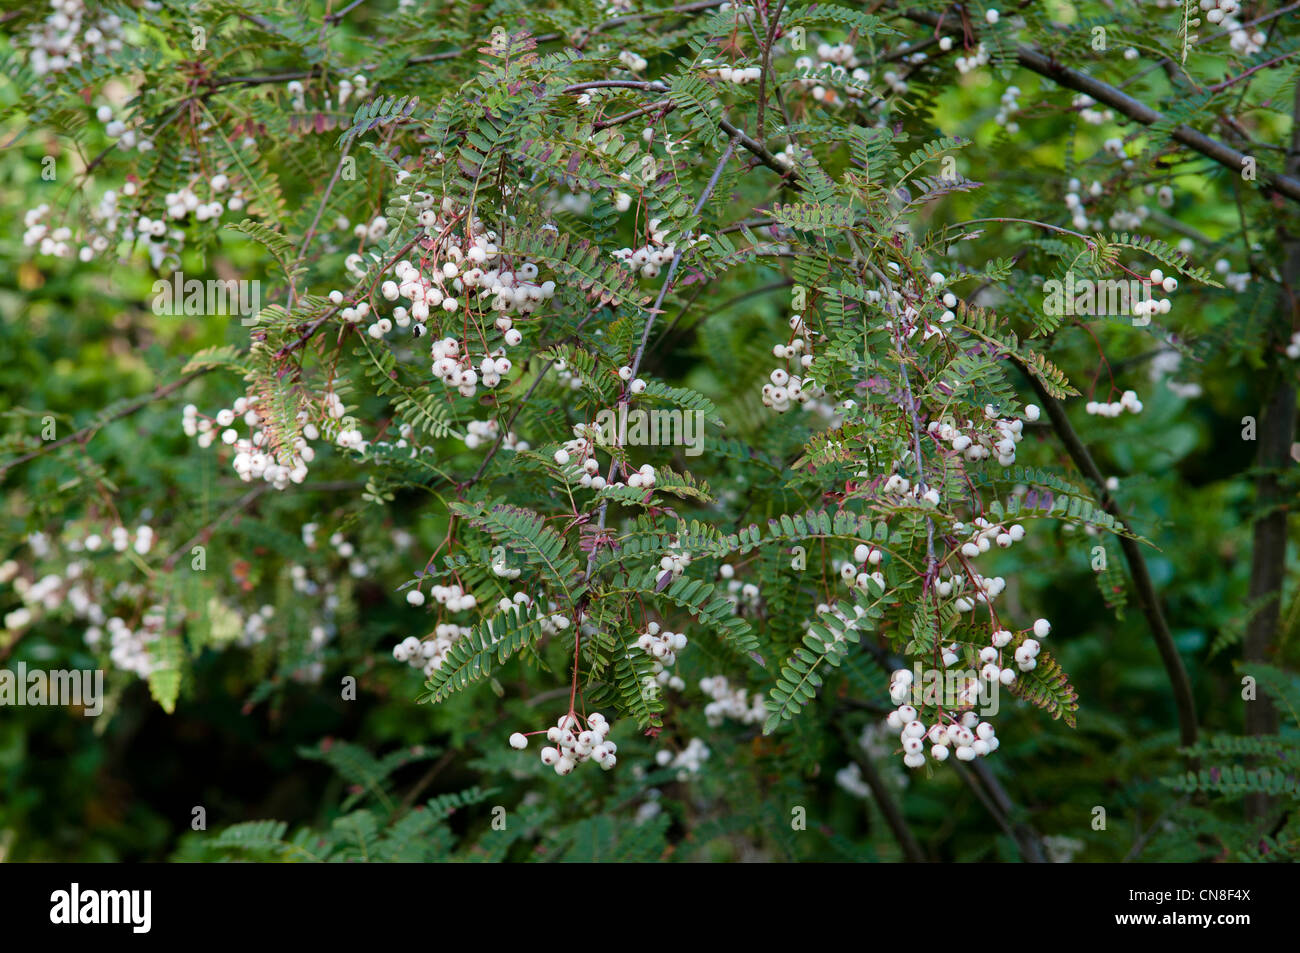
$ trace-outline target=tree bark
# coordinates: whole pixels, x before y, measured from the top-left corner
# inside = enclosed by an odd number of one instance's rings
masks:
[[[1289,464],[1296,423],[1296,387],[1289,367],[1276,360],[1257,430],[1258,450],[1251,575],[1248,599],[1255,608],[1246,626],[1243,649],[1246,675],[1252,662],[1272,662],[1275,653],[1286,565],[1289,507],[1279,476]],[[1283,233],[1282,312],[1268,344],[1275,355],[1297,324],[1300,302],[1297,298],[1297,287],[1300,283],[1300,234]],[[1278,729],[1278,713],[1272,701],[1262,694],[1246,704],[1245,729],[1248,735],[1274,734]],[[1293,112],[1293,131],[1286,164],[1289,175],[1300,171],[1300,86],[1296,90]],[[1247,817],[1258,818],[1267,814],[1272,806],[1270,797],[1259,794],[1246,798]]]

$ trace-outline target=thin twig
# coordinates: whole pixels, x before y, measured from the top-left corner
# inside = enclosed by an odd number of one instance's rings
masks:
[[[253,488],[224,510],[215,518],[205,525],[188,540],[179,546],[163,561],[162,568],[166,571],[170,571],[181,556],[190,551],[193,546],[210,538],[216,527],[225,523],[270,489],[270,484],[265,483]]]
[[[647,315],[642,337],[631,364],[631,379],[635,379],[656,317],[672,283],[685,247],[679,247],[675,253],[654,304]],[[724,167],[734,153],[738,136],[732,136],[710,179],[695,206],[693,215],[698,216],[711,195],[719,180]],[[609,503],[607,498],[600,506],[597,525],[598,531],[604,531]],[[589,583],[599,546],[593,545],[588,561],[585,576]],[[617,462],[615,458],[611,463],[608,480],[612,480]]]
[[[47,444],[41,448],[19,457],[0,467],[0,478],[4,477],[9,470],[74,441],[85,443],[96,433],[105,426],[136,413],[153,402],[168,396],[198,377],[215,370],[216,366],[207,366],[195,370],[170,383],[160,387],[101,421],[83,428],[65,437]]]
[[[853,756],[861,771],[863,779],[871,790],[876,805],[899,845],[906,860],[912,863],[926,863],[925,855],[889,791],[874,763],[868,756],[858,756],[855,751]]]

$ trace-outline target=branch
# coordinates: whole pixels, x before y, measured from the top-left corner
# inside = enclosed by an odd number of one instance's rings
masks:
[[[1116,88],[1081,72],[1059,64],[1050,56],[1024,46],[1016,48],[1017,59],[1021,66],[1063,86],[1084,93],[1146,127],[1164,121],[1165,116]],[[1180,125],[1172,132],[1173,139],[1239,174],[1247,157],[1242,153],[1186,125]],[[1300,179],[1288,169],[1288,174],[1277,173],[1261,168],[1258,180],[1291,200],[1300,201]],[[942,16],[928,11],[912,10],[901,13],[906,19],[932,27],[939,27]]]
[[[1197,742],[1198,728],[1194,698],[1187,674],[1164,616],[1160,601],[1138,542],[1127,535],[1119,535],[1119,542],[1136,588],[1143,613],[1147,621],[1173,691],[1178,714],[1181,745],[1192,746]],[[1070,423],[1062,405],[1048,393],[1024,365],[1017,361],[1046,412],[1052,425],[1078,469],[1094,487],[1104,510],[1116,519],[1126,522],[1106,486],[1105,480],[1086,447]]]
[[[864,779],[870,788],[877,806],[899,845],[906,860],[911,863],[924,863],[927,859],[870,757],[854,754],[854,760],[859,766]]]
[[[993,802],[1012,827],[1012,834],[1025,861],[1032,863],[1045,863],[1046,859],[1043,853],[1041,838],[1028,823],[1013,819],[1018,811],[1006,791],[985,762],[978,759],[969,766],[972,775],[984,786]]]
[[[631,366],[631,379],[635,379],[657,314],[661,311],[662,304],[672,283],[683,253],[686,236],[682,236],[683,247],[679,247],[675,253],[654,304],[647,315],[645,326]],[[698,216],[715,188],[725,166],[734,152],[738,137],[733,136],[694,208],[693,215]],[[598,529],[604,531],[609,502],[607,498],[600,506],[598,520]],[[599,546],[593,546],[585,572],[585,581],[588,585]],[[618,460],[612,458],[608,479],[612,480]]]

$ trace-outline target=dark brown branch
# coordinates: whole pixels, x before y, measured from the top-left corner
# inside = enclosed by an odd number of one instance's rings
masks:
[[[1118,535],[1119,543],[1133,579],[1138,598],[1173,691],[1178,714],[1181,743],[1186,746],[1195,745],[1198,735],[1198,725],[1191,685],[1164,616],[1160,601],[1138,542],[1127,535]],[[1117,520],[1127,523],[1106,487],[1105,480],[1086,447],[1072,426],[1060,402],[1046,392],[1039,381],[1020,364],[1055,430],[1078,469],[1093,487],[1104,510]]]
[[[1083,93],[1146,127],[1165,121],[1162,114],[1113,86],[1056,62],[1053,58],[1038,51],[1022,46],[1015,51],[1020,65],[1067,88]],[[1186,125],[1179,125],[1172,133],[1173,139],[1240,175],[1246,155]],[[1259,168],[1259,181],[1292,200],[1300,201],[1300,177],[1291,173],[1278,173]],[[913,10],[902,13],[907,19],[933,27],[939,26],[942,15],[928,11]]]
[[[860,757],[855,754],[854,759],[861,771],[863,778],[871,790],[876,805],[899,845],[906,860],[912,863],[926,863],[926,857],[872,760],[865,755]]]
[[[1016,841],[1021,855],[1027,863],[1045,863],[1046,859],[1043,852],[1041,839],[1035,830],[1026,822],[1016,819],[1017,810],[1006,791],[985,762],[977,758],[970,766],[971,773],[987,791],[990,797],[1011,826],[1011,834]]]
[[[1288,498],[1279,476],[1290,463],[1290,453],[1297,421],[1297,391],[1291,371],[1274,360],[1270,387],[1256,433],[1258,438],[1255,514],[1253,529],[1251,574],[1248,595],[1249,604],[1256,607],[1247,623],[1243,645],[1243,662],[1270,662],[1274,657],[1285,573],[1289,515]],[[1284,305],[1269,339],[1274,356],[1290,333],[1300,315],[1297,290],[1300,286],[1300,235],[1284,234],[1282,276]],[[1263,695],[1246,704],[1245,729],[1249,735],[1273,734],[1278,730],[1278,714],[1271,700]],[[1300,88],[1296,89],[1293,112],[1295,118],[1287,161],[1288,171],[1300,172]],[[1264,795],[1250,795],[1245,802],[1249,817],[1261,817],[1270,810],[1270,798]]]

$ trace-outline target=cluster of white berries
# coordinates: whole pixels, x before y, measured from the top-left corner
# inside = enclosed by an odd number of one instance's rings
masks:
[[[977,44],[976,49],[963,56],[959,56],[954,59],[954,63],[959,73],[965,75],[987,64],[990,60],[990,54],[982,41]]]
[[[436,625],[431,637],[423,640],[413,636],[409,636],[395,646],[392,653],[395,660],[409,665],[413,668],[421,669],[426,676],[431,676],[440,669],[448,653],[455,643],[471,631],[470,627],[461,626],[453,623],[441,623]]]
[[[367,328],[372,337],[381,338],[395,327],[410,328],[417,338],[427,333],[426,323],[438,308],[450,314],[463,308],[465,296],[475,295],[497,314],[495,326],[507,348],[522,343],[522,334],[514,325],[512,314],[529,315],[555,295],[555,281],[537,282],[538,266],[526,261],[509,267],[502,259],[496,231],[489,229],[477,215],[465,223],[466,214],[448,197],[439,202],[429,192],[415,191],[395,197],[418,211],[418,221],[426,234],[420,243],[421,255],[419,266],[404,258],[393,265],[390,279],[383,282],[379,291],[387,302],[408,301],[393,308],[392,318],[379,318]],[[504,372],[496,367],[504,356],[504,349],[494,349],[480,362],[458,341],[454,350],[443,341],[443,355],[434,354],[435,361],[448,357],[462,372],[457,377],[447,365],[433,372],[458,389],[477,385],[480,373],[496,382],[484,386],[496,386]],[[380,216],[367,225],[356,226],[372,241],[387,233],[388,220]],[[370,312],[364,301],[342,313],[343,319],[358,322]],[[352,256],[353,269],[364,274],[360,256]],[[329,296],[336,305],[342,305],[343,295],[336,291]],[[411,176],[404,170],[396,176],[399,185]],[[493,359],[491,370],[486,367],[486,359]]]
[[[588,456],[579,463],[574,461],[570,467],[571,457],[571,450],[565,449],[575,441],[569,441],[556,451],[553,458],[558,465],[568,467],[567,475],[576,479],[582,487],[591,489],[600,490],[609,485],[600,472],[600,465],[594,456]],[[642,483],[641,474],[637,471],[638,485]]]
[[[618,59],[628,70],[634,73],[639,73],[646,69],[648,63],[646,59],[633,51],[627,50],[623,50],[619,55]]]
[[[609,482],[600,472],[601,468],[595,456],[596,440],[593,434],[599,426],[578,424],[572,429],[576,437],[563,443],[554,453],[552,458],[557,465],[564,469],[566,476],[575,479],[581,487],[600,491],[608,486],[647,490],[653,489],[658,479],[655,467],[650,464],[643,464],[639,468],[625,474],[625,479]]]
[[[1034,670],[1037,666],[1037,658],[1041,650],[1040,641],[1048,636],[1051,630],[1051,626],[1047,619],[1037,619],[1032,628],[1034,638],[1024,638],[1016,649],[1014,655],[1016,661],[1021,671],[1026,672]],[[995,634],[994,641],[995,646],[1000,639],[1003,647],[1014,637],[1007,630],[1002,630]]]
[[[1020,89],[1013,85],[1007,87],[1001,97],[999,110],[995,117],[995,122],[1004,127],[1008,133],[1013,134],[1019,132],[1019,125],[1010,118],[1020,108],[1019,103]]]
[[[676,660],[676,653],[684,649],[688,643],[685,633],[674,633],[663,628],[656,622],[649,622],[646,630],[638,637],[637,644],[641,650],[666,666],[672,666]]]
[[[1229,38],[1229,47],[1240,56],[1245,57],[1252,56],[1262,50],[1267,41],[1267,34],[1260,29],[1250,30],[1234,17],[1225,15],[1222,21],[1222,26],[1230,31]]]
[[[335,552],[340,558],[348,561],[348,572],[355,578],[364,578],[370,574],[370,568],[364,559],[356,555],[355,546],[345,538],[343,532],[335,532],[330,537],[329,544],[334,548]]]
[[[1139,300],[1131,303],[1131,309],[1134,315],[1141,316],[1145,315],[1168,314],[1173,306],[1169,298],[1148,298],[1144,300]],[[1149,274],[1149,282],[1144,282],[1143,287],[1149,292],[1158,287],[1168,294],[1174,292],[1178,286],[1178,280],[1172,275],[1167,276],[1158,268],[1153,268]]]
[[[1027,532],[1022,524],[1013,524],[1009,527],[992,523],[984,517],[976,517],[969,526],[961,522],[954,523],[953,527],[954,533],[964,533],[970,529],[970,538],[960,546],[962,555],[967,558],[973,558],[990,551],[993,542],[1000,548],[1009,548],[1024,538]]]
[[[96,111],[96,119],[105,125],[105,133],[108,137],[117,140],[118,147],[129,148],[135,147],[140,152],[150,152],[154,147],[152,140],[145,137],[137,137],[136,130],[128,129],[124,120],[116,119],[111,106],[107,105],[100,105]]]
[[[481,446],[494,444],[500,432],[500,425],[494,417],[482,421],[474,420],[468,421],[464,443],[468,449],[475,449]],[[519,452],[528,450],[531,446],[528,441],[520,440],[517,434],[513,431],[508,431],[501,443],[503,449]]]
[[[679,578],[692,561],[693,557],[689,552],[681,551],[663,556],[660,561],[660,569],[664,572],[670,573],[673,579]],[[676,549],[680,544],[675,542],[673,545]]]
[[[793,404],[807,405],[818,401],[825,393],[824,388],[803,374],[813,366],[812,337],[815,332],[808,328],[801,315],[795,314],[787,321],[792,333],[792,339],[787,343],[779,343],[773,346],[773,356],[780,360],[789,362],[793,370],[778,365],[769,372],[768,381],[763,384],[761,394],[763,405],[779,413],[786,413]]]
[[[364,453],[370,446],[357,427],[346,427],[340,426],[335,434],[335,443],[342,448]],[[344,416],[345,410],[344,404],[332,388],[326,392],[325,401],[326,414],[330,420],[339,420]],[[303,436],[314,440],[319,435],[316,427],[311,424],[303,424]],[[305,415],[300,411],[300,422]]]
[[[437,603],[444,606],[449,612],[457,612],[472,609],[477,606],[478,601],[474,594],[466,591],[458,583],[449,586],[435,585],[430,589],[430,593]]]
[[[24,42],[29,50],[28,65],[36,76],[60,73],[83,63],[102,63],[123,49],[122,19],[111,11],[91,16],[82,0],[50,0],[51,11],[43,20],[29,28]]]
[[[529,610],[533,610],[533,616],[540,621],[542,631],[546,635],[553,635],[568,628],[572,622],[569,618],[555,611],[558,607],[553,601],[548,603],[550,609],[545,609],[536,603],[532,597],[523,592],[517,592],[511,597],[502,597],[498,602],[497,607],[500,612],[507,612],[519,606]]]
[[[556,373],[557,380],[574,391],[579,390],[583,384],[583,380],[581,376],[568,367],[567,362],[562,359],[556,361],[553,367]]]
[[[606,738],[612,727],[601,713],[594,712],[586,717],[587,728],[583,730],[579,717],[571,711],[559,718],[556,726],[546,730],[546,738],[557,747],[547,746],[540,751],[540,758],[543,764],[553,767],[556,773],[562,776],[570,774],[578,764],[590,759],[599,764],[603,770],[611,770],[617,763],[617,745]],[[516,732],[510,736],[509,743],[512,748],[522,750],[527,747],[528,741],[526,734]]]
[[[813,100],[827,106],[836,106],[843,103],[836,90],[827,86],[824,76],[838,81],[843,85],[845,94],[852,100],[859,101],[867,92],[867,86],[870,82],[870,74],[861,66],[854,47],[848,43],[830,44],[822,41],[816,48],[816,59],[807,55],[796,58],[795,67],[805,74],[797,80],[801,87],[810,90]],[[884,77],[892,87],[899,77],[891,72]]]
[[[1085,94],[1079,94],[1072,99],[1072,107],[1077,110],[1080,117],[1085,123],[1092,125],[1103,125],[1114,120],[1114,111],[1108,108],[1096,109],[1092,108],[1096,105],[1096,100]]]
[[[1108,402],[1088,401],[1085,406],[1086,414],[1114,418],[1119,416],[1126,410],[1138,415],[1142,410],[1144,406],[1133,390],[1125,390],[1119,401]]]
[[[676,253],[676,245],[667,242],[668,232],[663,227],[660,219],[656,218],[649,221],[650,242],[637,248],[625,247],[611,252],[614,258],[644,278],[652,278],[658,275],[662,267],[671,262]]]
[[[1024,422],[1037,420],[1040,412],[1036,405],[1026,406],[1023,411],[1024,419],[1012,417],[1002,418],[991,404],[984,407],[985,421],[981,427],[968,418],[964,426],[959,427],[945,421],[931,421],[927,426],[927,433],[950,446],[954,452],[962,454],[967,460],[974,461],[995,457],[1001,466],[1010,466],[1016,462],[1017,446],[1023,439]]]
[[[233,188],[223,200],[215,197],[231,188],[227,174],[217,172],[207,182],[208,202],[202,201],[196,188],[197,181],[164,196],[165,210],[154,216],[138,211],[123,212],[118,208],[119,198],[135,196],[139,190],[135,180],[129,179],[117,190],[106,190],[97,203],[89,206],[81,220],[83,228],[77,236],[69,226],[51,227],[41,221],[50,211],[48,204],[42,203],[26,213],[23,240],[28,247],[37,246],[40,254],[70,259],[77,243],[76,258],[85,263],[115,246],[119,240],[134,241],[138,238],[146,240],[144,246],[154,267],[161,268],[164,262],[171,260],[179,264],[179,254],[185,243],[185,231],[169,225],[169,220],[181,226],[189,215],[199,222],[213,221],[220,218],[226,208],[236,212],[245,207],[246,201],[241,191]],[[153,146],[146,138],[137,141],[134,131],[126,130],[120,121],[111,119],[112,109],[107,105],[97,108],[97,116],[106,122],[106,130],[124,146],[136,145],[144,152]]]
[[[463,397],[474,397],[480,384],[489,389],[497,387],[513,368],[513,364],[501,348],[493,354],[485,355],[476,363],[462,347],[460,342],[454,338],[448,337],[434,343],[431,348],[433,374],[449,388],[457,390]]]
[[[107,541],[100,533],[92,531],[81,538],[70,539],[67,543],[67,549],[73,552],[98,552],[108,543],[115,552],[125,552],[129,547],[140,555],[146,555],[151,549],[155,540],[154,528],[147,524],[142,524],[133,532],[121,525],[112,527]]]
[[[1068,190],[1064,199],[1066,207],[1071,213],[1073,227],[1081,230],[1089,228],[1090,222],[1087,212],[1086,205],[1089,198],[1095,198],[1103,194],[1103,187],[1100,182],[1094,181],[1085,192],[1082,187],[1081,181],[1077,178],[1071,178],[1068,183]]]
[[[675,664],[676,654],[684,649],[689,642],[685,633],[674,633],[665,629],[655,622],[650,622],[637,641],[637,647],[654,659],[652,676],[657,684],[679,690],[685,689],[685,681],[669,673],[668,668]]]
[[[1218,259],[1214,265],[1215,272],[1222,277],[1224,283],[1227,288],[1238,293],[1244,293],[1250,280],[1250,275],[1249,271],[1238,273],[1232,271],[1230,262],[1226,259]]]
[[[353,226],[353,236],[364,243],[368,242],[372,243],[377,242],[387,236],[389,227],[388,219],[382,214],[374,217],[369,223],[359,222]]]
[[[225,208],[221,200],[213,198],[204,203],[191,187],[187,185],[176,192],[169,192],[164,195],[167,216],[175,220],[183,219],[192,213],[196,221],[203,222],[220,218]],[[213,175],[210,185],[212,192],[218,193],[224,190],[229,184],[228,178],[222,174]],[[242,198],[236,197],[231,199],[232,210],[242,209]]]
[[[135,673],[142,677],[148,677],[156,663],[151,656],[150,647],[161,636],[166,616],[165,610],[160,606],[154,606],[143,614],[138,629],[133,630],[120,618],[112,617],[107,620],[107,628],[110,639],[110,660],[121,670]]]
[[[761,393],[762,404],[778,413],[785,413],[791,408],[791,401],[800,404],[805,404],[824,393],[814,382],[809,381],[810,386],[805,388],[805,378],[791,374],[784,368],[776,367],[769,374],[769,382],[763,385]],[[795,344],[801,344],[803,339],[796,339]]]
[[[880,548],[863,543],[856,546],[851,559],[844,560],[838,571],[843,582],[851,589],[857,589],[869,594],[872,581],[882,591],[886,586],[885,576],[878,570],[866,571],[866,566],[878,567],[882,561],[883,553]]]
[[[700,738],[691,738],[685,749],[675,754],[667,749],[662,749],[656,753],[655,760],[658,767],[676,770],[676,781],[685,782],[693,775],[698,774],[711,755],[711,751]]]
[[[338,85],[338,107],[343,108],[355,92],[359,99],[364,99],[368,90],[369,82],[365,74],[357,74],[351,80],[341,79]]]
[[[231,466],[243,482],[250,482],[255,479],[263,479],[279,491],[292,484],[302,484],[308,473],[308,464],[315,458],[315,452],[308,442],[319,438],[318,428],[308,421],[306,409],[298,412],[296,422],[301,432],[275,437],[267,427],[270,420],[257,411],[258,395],[253,394],[236,398],[231,408],[219,410],[214,417],[200,416],[194,404],[185,405],[182,414],[183,431],[188,436],[196,436],[200,448],[210,447],[218,437],[235,451]],[[331,390],[326,399],[331,416],[335,415],[335,405],[341,413],[342,404]],[[240,437],[234,425],[241,419],[250,432],[248,437]],[[354,442],[340,431],[340,446],[354,446]]]
[[[702,71],[707,75],[715,76],[724,82],[730,82],[738,85],[742,85],[758,81],[762,75],[762,67],[743,67],[726,64],[716,64],[711,58],[704,58],[699,64]]]
[[[148,647],[159,635],[165,618],[160,607],[154,606],[145,611],[138,631],[131,630],[120,617],[108,618],[105,607],[114,602],[139,601],[146,595],[144,586],[123,581],[107,590],[103,581],[87,570],[91,565],[78,559],[67,560],[61,573],[48,573],[33,581],[25,576],[18,561],[10,559],[0,563],[0,585],[10,583],[23,605],[4,614],[3,625],[6,630],[17,631],[31,625],[45,613],[51,613],[67,606],[76,618],[89,623],[83,635],[86,646],[94,648],[102,642],[105,624],[112,635],[112,663],[121,669],[147,676],[152,664]],[[132,533],[119,525],[110,533],[114,548],[120,553],[130,547],[144,555],[151,548],[154,536],[152,528],[145,524]],[[104,548],[105,540],[99,533],[65,523],[61,535],[69,552],[95,552]],[[53,553],[50,539],[44,532],[28,535],[28,544],[35,559],[45,559]]]
[[[657,482],[656,469],[650,464],[643,464],[640,468],[627,475],[626,484],[629,488],[644,489],[652,489]],[[684,559],[689,563],[689,556],[684,554]]]
[[[16,611],[27,614],[15,616],[15,624],[7,625],[8,628],[20,628],[32,619],[30,608],[43,608],[47,611],[54,611],[62,605],[64,600],[65,578],[55,573],[50,573],[33,582],[21,576],[15,580],[14,589],[24,603],[24,608]],[[68,571],[69,580],[80,573],[80,567],[73,563],[77,568],[76,573]]]
[[[814,361],[812,338],[816,333],[808,327],[800,314],[790,316],[787,322],[793,334],[790,343],[773,345],[773,356],[782,360],[797,360],[799,369],[806,370],[812,367]]]
[[[1224,22],[1225,18],[1237,13],[1240,9],[1240,0],[1200,0],[1199,6],[1202,12],[1206,12],[1206,18],[1210,24],[1218,25]]]
[[[26,247],[39,246],[40,254],[56,257],[70,257],[72,253],[72,243],[74,236],[70,227],[62,226],[52,229],[40,220],[51,211],[48,203],[43,203],[25,212],[24,221],[25,229],[22,240]]]
[[[561,445],[553,454],[553,460],[558,466],[568,468],[565,474],[577,478],[582,487],[600,490],[607,485],[606,479],[601,475],[599,462],[595,459],[596,440],[591,426],[576,423],[573,427],[574,437]]]
[[[699,686],[712,700],[704,708],[705,717],[710,727],[718,727],[727,719],[735,720],[747,725],[760,724],[765,720],[767,712],[761,695],[757,693],[751,696],[742,688],[732,688],[724,676],[718,675],[699,680]]]
[[[934,587],[941,598],[953,597],[953,607],[959,612],[973,612],[980,604],[991,603],[1006,589],[1006,579],[1000,576],[986,577],[967,564],[961,573],[951,573],[946,565],[942,569]],[[970,527],[961,522],[953,523],[953,532],[956,537],[954,544],[962,559],[968,562],[989,551],[994,543],[1000,548],[1008,548],[1024,538],[1025,528],[1018,523],[1008,527],[991,523],[979,516]]]
[[[719,577],[726,581],[726,589],[725,598],[731,603],[733,610],[738,613],[742,608],[757,608],[761,599],[761,591],[755,583],[744,583],[740,580],[735,578],[735,568],[729,564],[723,564],[719,569]]]
[[[889,715],[885,722],[889,728],[899,732],[904,764],[910,768],[920,768],[926,764],[926,742],[930,743],[929,756],[939,762],[945,761],[953,753],[958,760],[968,762],[996,751],[1000,744],[992,724],[981,721],[975,712],[968,711],[956,716],[943,713],[937,721],[929,725],[920,720],[918,710],[910,704],[903,704]],[[912,674],[908,669],[895,672],[891,681],[891,694],[895,685],[902,684],[910,691]]]

